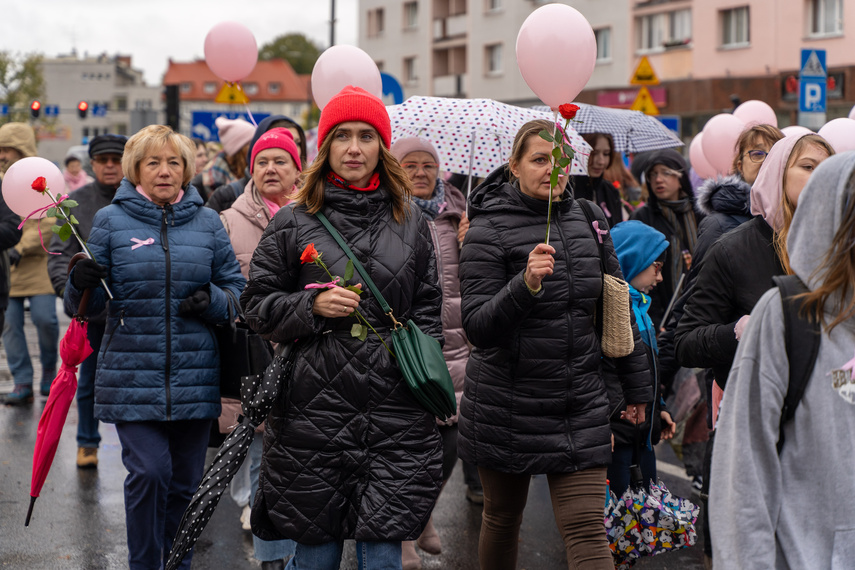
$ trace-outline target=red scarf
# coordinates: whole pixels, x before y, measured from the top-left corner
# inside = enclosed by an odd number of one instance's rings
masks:
[[[352,185],[332,171],[330,171],[327,177],[327,181],[341,188],[366,192],[376,190],[379,186],[379,174],[375,172],[370,178],[367,186],[363,188]]]

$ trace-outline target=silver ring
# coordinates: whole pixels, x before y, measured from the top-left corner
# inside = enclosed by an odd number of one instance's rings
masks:
[[[347,312],[347,308],[346,306],[342,306],[342,310],[343,312]]]

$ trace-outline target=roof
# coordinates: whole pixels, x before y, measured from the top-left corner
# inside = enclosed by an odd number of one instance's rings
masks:
[[[288,62],[282,59],[259,61],[250,75],[240,82],[251,101],[305,101],[309,98],[308,83],[308,76],[301,76],[296,73]],[[180,99],[184,101],[209,101],[213,102],[225,82],[213,73],[203,59],[190,62],[175,62],[170,59],[168,68],[163,78],[163,85],[180,85],[179,92]]]

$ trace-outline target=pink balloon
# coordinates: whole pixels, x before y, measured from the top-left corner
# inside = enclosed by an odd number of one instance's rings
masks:
[[[319,108],[323,109],[332,97],[340,92],[345,86],[352,85],[363,89],[382,99],[382,81],[379,69],[373,59],[364,51],[357,47],[349,45],[337,45],[329,48],[322,53],[315,64],[312,73],[311,82],[313,97]]]
[[[213,73],[228,82],[237,82],[247,77],[253,70],[256,65],[258,57],[258,49],[256,41],[251,31],[245,25],[235,22],[228,21],[216,24],[208,33],[205,39],[204,48],[206,62]]]
[[[2,192],[3,198],[10,209],[20,216],[25,217],[37,209],[54,204],[52,200],[45,194],[32,190],[32,183],[39,177],[46,178],[48,191],[54,196],[58,193],[65,193],[65,183],[61,172],[57,166],[44,158],[36,157],[27,157],[16,162],[9,167],[2,182]],[[39,215],[31,217],[37,219],[45,217],[46,212],[42,211]]]
[[[520,27],[516,44],[517,63],[522,77],[531,89],[543,102],[554,110],[561,104],[572,102],[585,86],[590,78],[595,67],[597,47],[595,37],[590,24],[580,12],[568,5],[555,3],[545,5],[532,12]]]
[[[689,149],[689,155],[691,166],[699,176],[706,179],[716,177],[716,171],[703,154],[702,145],[703,133],[699,133],[693,139]]]
[[[703,129],[704,136],[701,143],[704,155],[718,174],[727,175],[731,170],[736,151],[736,144],[739,137],[745,128],[745,122],[731,114],[724,113],[712,117],[706,124]]]
[[[813,134],[813,131],[805,127],[797,125],[794,125],[782,128],[781,130],[785,136],[800,136],[808,134]]]
[[[826,123],[817,133],[827,141],[834,149],[838,153],[855,150],[855,120],[847,118],[839,118]]]
[[[761,124],[771,125],[777,127],[777,117],[772,107],[763,101],[755,100],[750,100],[741,104],[734,110],[733,115],[741,120],[745,123],[745,127],[748,128]]]

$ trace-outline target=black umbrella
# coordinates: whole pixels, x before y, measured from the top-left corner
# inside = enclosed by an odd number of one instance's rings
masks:
[[[183,516],[175,537],[165,570],[176,570],[202,533],[217,506],[222,495],[245,459],[257,428],[268,416],[281,388],[288,379],[293,362],[294,344],[290,343],[284,348],[280,345],[272,362],[262,374],[243,377],[241,389],[242,415],[239,423],[221,445],[213,462],[206,472]]]

